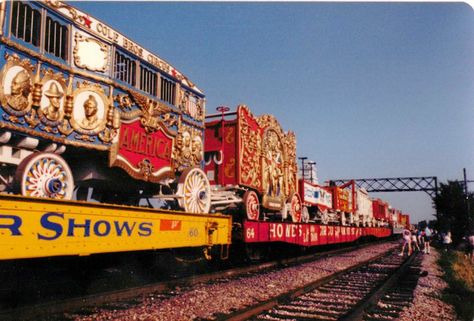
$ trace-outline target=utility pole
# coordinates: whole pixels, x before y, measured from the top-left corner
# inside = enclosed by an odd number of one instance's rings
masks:
[[[307,157],[299,157],[300,161],[301,160],[302,165],[301,169],[302,167],[302,178],[304,182],[305,179],[305,160],[307,160]]]
[[[310,180],[312,184],[313,182],[313,166],[317,164],[315,163],[317,162],[311,161],[307,163],[310,165]]]
[[[471,226],[470,207],[469,194],[468,187],[467,183],[473,181],[468,181],[467,178],[466,172],[466,168],[463,168],[464,187],[465,197],[466,202],[467,218],[467,225],[468,233],[471,233]]]

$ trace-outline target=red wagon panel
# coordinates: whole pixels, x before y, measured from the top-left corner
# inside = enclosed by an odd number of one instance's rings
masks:
[[[305,246],[314,246],[341,243],[352,242],[363,236],[388,237],[391,233],[391,229],[379,227],[381,228],[331,226],[315,224],[274,222],[264,222],[244,221],[244,241],[248,243],[271,242],[281,242]]]

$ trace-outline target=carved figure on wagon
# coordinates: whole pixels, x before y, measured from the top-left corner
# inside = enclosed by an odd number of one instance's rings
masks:
[[[21,111],[27,108],[29,104],[28,98],[30,94],[31,88],[30,80],[30,76],[26,70],[22,70],[16,74],[12,80],[11,85],[11,94],[6,96],[7,102],[9,106],[13,109],[17,111]]]
[[[48,106],[43,110],[43,112],[46,118],[52,121],[56,121],[62,118],[61,103],[61,98],[63,97],[63,93],[59,89],[58,85],[54,82],[52,82],[48,90],[45,91],[44,95],[48,98],[49,102]]]

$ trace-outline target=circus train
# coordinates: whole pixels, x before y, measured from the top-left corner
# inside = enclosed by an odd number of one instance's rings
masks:
[[[284,131],[275,117],[267,114],[256,116],[247,105],[239,105],[234,112],[225,107],[218,108],[218,113],[206,115],[204,94],[190,79],[172,65],[106,24],[63,1],[0,1],[0,181],[1,205],[8,214],[0,216],[0,224],[8,235],[18,237],[29,231],[40,240],[54,240],[73,235],[76,228],[82,241],[109,236],[120,239],[125,234],[146,237],[155,234],[174,241],[173,231],[181,233],[184,241],[159,245],[165,247],[230,244],[232,223],[239,222],[245,226],[244,234],[267,240],[270,230],[289,229],[306,229],[306,245],[313,244],[308,235],[318,228],[319,240],[326,235],[326,225],[336,235],[362,235],[364,228],[380,228],[407,224],[408,217],[381,200],[374,199],[352,182],[341,186],[316,184],[298,176],[295,132]],[[28,211],[36,211],[37,218],[26,217]],[[91,253],[107,251],[93,247]],[[148,243],[139,249],[157,247]],[[15,202],[23,204],[19,210],[15,210]],[[264,231],[256,237],[256,231]]]

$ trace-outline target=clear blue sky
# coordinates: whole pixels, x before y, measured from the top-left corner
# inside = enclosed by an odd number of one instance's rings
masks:
[[[319,179],[427,176],[437,176],[441,182],[462,178],[462,169],[466,167],[469,179],[474,179],[474,11],[466,4],[456,3],[208,3],[131,2],[73,2],[75,6],[108,24],[172,64],[190,78],[207,95],[207,112],[213,114],[217,105],[227,105],[233,108],[242,103],[248,105],[255,114],[272,113],[278,118],[285,130],[295,130],[297,137],[297,153],[317,162]],[[393,205],[412,215],[412,221],[431,219],[434,212],[429,196],[422,192],[405,193],[375,193],[371,195],[386,199]]]

